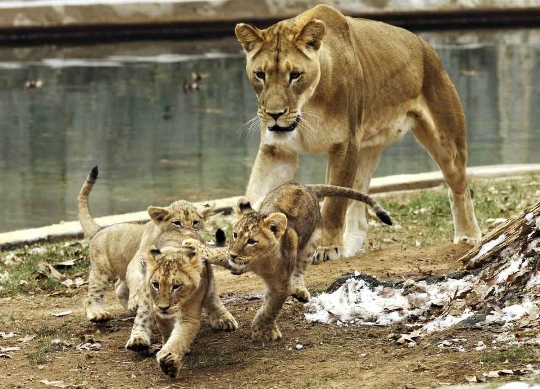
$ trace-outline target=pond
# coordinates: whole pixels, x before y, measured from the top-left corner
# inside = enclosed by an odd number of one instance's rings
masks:
[[[77,194],[91,166],[100,165],[100,178],[91,195],[91,213],[96,216],[143,210],[150,205],[166,205],[179,198],[196,201],[243,194],[258,145],[258,131],[245,124],[256,114],[256,98],[245,75],[245,62],[238,43],[233,39],[181,42],[176,41],[142,42],[79,46],[0,47],[0,89],[2,94],[0,133],[0,232],[77,219]],[[540,163],[540,29],[457,32],[448,31],[419,34],[436,48],[461,97],[467,119],[470,166],[506,163]],[[375,176],[432,171],[438,167],[417,143],[411,133],[387,148]],[[323,183],[326,157],[302,155],[296,180],[305,183]],[[200,90],[183,91],[193,71],[205,74]]]

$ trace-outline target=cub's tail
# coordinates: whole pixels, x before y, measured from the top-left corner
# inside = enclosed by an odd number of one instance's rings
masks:
[[[86,180],[81,189],[78,198],[78,215],[80,223],[82,227],[87,238],[91,239],[101,228],[94,220],[90,214],[88,203],[88,198],[93,186],[97,180],[98,176],[98,166],[95,166],[88,175]]]
[[[362,202],[372,207],[378,218],[384,223],[388,225],[392,225],[392,221],[390,216],[387,211],[380,206],[378,202],[368,195],[350,188],[331,185],[305,185],[320,199],[326,197],[343,197]]]

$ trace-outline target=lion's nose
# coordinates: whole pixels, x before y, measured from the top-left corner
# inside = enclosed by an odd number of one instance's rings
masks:
[[[268,112],[266,113],[273,118],[275,120],[276,120],[281,116],[286,113],[286,110],[284,110],[284,111],[276,113],[272,113]]]
[[[166,305],[162,304],[163,305],[158,305],[159,308],[163,311],[165,311],[170,308],[170,304]]]
[[[231,259],[234,260],[238,257],[238,254],[236,254],[230,253]]]

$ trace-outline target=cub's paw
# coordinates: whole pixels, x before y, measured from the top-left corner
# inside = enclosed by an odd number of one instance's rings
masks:
[[[97,310],[87,309],[87,317],[89,321],[96,323],[101,323],[106,322],[112,319],[113,315],[106,311],[102,310]]]
[[[173,353],[166,349],[162,349],[157,353],[156,359],[162,371],[166,374],[172,378],[177,378],[180,369],[182,365],[181,361],[181,357],[174,353]]]
[[[257,327],[252,327],[252,339],[254,342],[265,343],[282,339],[282,334],[275,324],[271,329],[265,329]]]
[[[201,245],[201,244],[198,240],[190,238],[189,239],[185,239],[182,243],[182,246],[185,247],[192,249],[198,249]]]
[[[149,350],[151,344],[149,339],[139,335],[134,335],[136,336],[131,336],[126,345],[125,348],[130,350],[133,351],[140,352]]]
[[[318,264],[326,261],[338,259],[343,257],[344,247],[342,246],[328,246],[324,247],[318,247],[315,252],[312,258],[312,264]]]
[[[212,329],[216,331],[234,331],[238,329],[238,324],[236,320],[231,313],[227,311],[223,314],[219,316],[215,317],[211,316],[209,318]]]
[[[297,300],[302,303],[306,303],[309,302],[310,298],[310,294],[308,290],[304,287],[305,288],[298,288],[292,291],[291,296],[295,298]]]

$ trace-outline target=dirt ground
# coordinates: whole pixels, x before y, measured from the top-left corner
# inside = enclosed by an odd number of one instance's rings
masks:
[[[107,305],[117,316],[107,324],[98,325],[87,322],[84,312],[85,287],[72,295],[44,296],[21,296],[0,300],[0,331],[20,333],[10,338],[0,338],[0,347],[20,347],[21,350],[4,352],[12,357],[0,357],[0,388],[51,388],[40,381],[60,381],[73,387],[104,389],[123,388],[194,388],[368,388],[372,389],[415,388],[431,388],[465,382],[465,376],[503,368],[518,368],[505,361],[482,364],[483,354],[473,348],[479,340],[491,345],[492,333],[481,330],[451,330],[422,338],[414,349],[399,345],[388,337],[401,329],[394,327],[353,326],[345,327],[306,322],[302,304],[288,299],[278,320],[284,339],[272,344],[254,344],[250,337],[250,322],[261,303],[262,281],[252,274],[234,276],[221,269],[215,271],[223,301],[241,325],[234,333],[214,333],[205,320],[191,351],[184,359],[185,367],[177,380],[171,380],[161,372],[152,355],[139,355],[123,348],[129,336],[132,320],[116,301],[111,288],[107,296]],[[443,274],[460,267],[456,260],[468,250],[468,246],[446,244],[421,248],[404,248],[400,245],[391,245],[380,250],[352,258],[328,262],[308,268],[306,283],[312,293],[325,286],[341,274],[357,270],[385,279],[418,278],[419,271]],[[23,342],[17,340],[40,330],[46,329],[50,335],[63,334],[71,338],[71,344],[58,346],[60,350],[47,355],[48,361],[35,360],[44,344],[35,340]],[[466,338],[470,346],[464,352],[438,347],[440,341],[451,338]],[[75,346],[89,340],[96,342],[98,350],[79,350]],[[51,314],[72,310],[71,315],[56,317]]]

